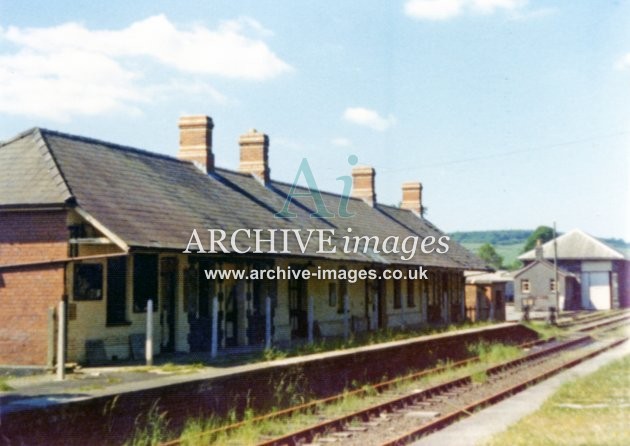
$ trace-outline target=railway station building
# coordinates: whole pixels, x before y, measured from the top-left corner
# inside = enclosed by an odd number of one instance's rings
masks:
[[[449,239],[422,215],[422,185],[418,182],[403,184],[400,208],[377,202],[374,170],[370,167],[354,167],[351,196],[318,191],[316,201],[308,188],[272,180],[269,163],[269,136],[252,129],[239,138],[240,164],[238,171],[216,167],[212,142],[213,120],[205,116],[186,116],[179,120],[180,142],[178,156],[168,156],[88,138],[37,128],[26,131],[0,145],[0,364],[45,365],[53,361],[56,324],[54,309],[61,300],[67,303],[67,361],[85,363],[89,345],[99,344],[108,362],[133,357],[132,338],[145,334],[148,301],[153,305],[154,353],[209,351],[215,335],[219,350],[263,344],[270,319],[273,344],[281,347],[305,340],[309,316],[313,318],[317,337],[334,337],[350,332],[464,322],[465,318],[464,270],[487,270],[487,264],[450,239],[447,252],[440,252],[436,241]],[[237,247],[210,253],[207,245],[187,252],[195,229],[204,246],[211,230],[221,230],[228,238],[259,229],[274,229],[260,247],[239,239]],[[404,259],[390,248],[342,249],[351,228],[351,236],[394,241],[415,238],[435,243],[431,249],[415,249]],[[212,271],[265,271],[278,270],[330,270],[348,273],[306,280],[302,277],[209,277]],[[423,269],[426,279],[417,274],[398,278],[384,277],[383,272],[394,269],[407,272]],[[322,206],[346,216],[312,218]],[[302,250],[307,235],[328,248]],[[377,271],[377,275],[348,280],[351,271]],[[218,302],[216,334],[211,328],[214,299]],[[277,216],[287,201],[295,217]]]

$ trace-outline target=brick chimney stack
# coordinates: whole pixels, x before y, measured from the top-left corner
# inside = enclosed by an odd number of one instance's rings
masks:
[[[543,248],[541,239],[537,239],[536,241],[535,252],[535,257],[537,261],[542,261],[544,256],[543,255]]]
[[[212,132],[214,125],[210,117],[202,115],[195,115],[193,116],[184,116],[180,118],[178,124],[180,131],[180,146],[178,155],[178,159],[198,162],[209,173],[214,172],[214,156],[212,150]]]
[[[352,195],[355,198],[360,198],[367,202],[370,206],[374,206],[376,202],[376,197],[374,184],[375,176],[375,171],[372,167],[366,166],[358,166],[352,169],[352,176],[353,180]]]
[[[419,215],[422,215],[422,191],[423,187],[421,182],[405,182],[402,186],[402,199],[401,208],[413,211],[414,212]]]
[[[268,160],[269,138],[266,134],[259,132],[255,129],[253,129],[239,137],[240,153],[240,160],[239,171],[245,173],[249,173],[254,175],[260,179],[266,186],[270,179],[270,170]]]

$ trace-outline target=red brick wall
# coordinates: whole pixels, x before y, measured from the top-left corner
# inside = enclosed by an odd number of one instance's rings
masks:
[[[48,340],[47,313],[49,307],[56,305],[64,291],[64,266],[58,264],[53,266],[23,267],[5,270],[0,270],[0,364],[42,365],[46,364]],[[51,260],[55,259],[66,258],[68,232],[66,226],[66,211],[33,211],[31,212],[0,212],[0,265]]]

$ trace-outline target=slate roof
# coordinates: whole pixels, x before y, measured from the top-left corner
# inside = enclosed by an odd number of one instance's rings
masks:
[[[7,207],[18,205],[24,206],[47,205],[61,205],[72,196],[48,149],[40,131],[35,129],[22,133],[10,140],[0,144],[0,206]]]
[[[291,185],[273,181],[266,187],[254,176],[218,168],[210,176],[190,162],[159,154],[88,138],[36,128],[21,134],[0,146],[0,208],[21,205],[52,204],[78,206],[132,248],[158,248],[183,250],[195,227],[204,243],[207,239],[206,229],[223,229],[229,235],[238,228],[283,229],[322,229],[335,229],[333,241],[338,251],[333,254],[315,254],[312,248],[316,239],[316,233],[306,254],[301,254],[300,247],[293,237],[288,237],[291,255],[323,257],[337,260],[387,264],[404,264],[463,269],[488,269],[481,260],[451,239],[448,254],[423,254],[418,247],[416,256],[408,262],[400,259],[401,254],[368,252],[344,253],[342,235],[379,236],[382,242],[387,236],[399,236],[401,240],[410,235],[440,237],[445,235],[429,222],[409,211],[382,205],[372,207],[358,199],[349,199],[348,211],[357,215],[351,218],[316,219],[308,217],[315,211],[311,198],[294,197],[290,210],[298,214],[296,219],[280,219],[273,217],[282,207]],[[335,213],[341,196],[329,193],[322,193],[326,206]],[[276,250],[282,250],[282,233],[276,233]],[[348,226],[353,229],[352,235],[347,233]]]
[[[502,283],[511,282],[514,280],[513,273],[506,271],[486,272],[470,271],[466,271],[464,273],[467,284],[481,284]]]
[[[555,268],[554,264],[544,259],[540,260],[537,260],[522,268],[518,270],[513,273],[514,281],[523,274],[538,265],[541,265],[554,272],[555,272]],[[576,275],[558,266],[558,274],[562,276],[576,278]]]
[[[623,254],[594,237],[578,229],[575,229],[556,238],[557,242],[557,255],[559,259],[590,260],[622,260],[626,258]],[[542,245],[544,259],[554,259],[554,246],[553,239]],[[535,249],[523,254],[517,258],[527,261],[535,260]]]

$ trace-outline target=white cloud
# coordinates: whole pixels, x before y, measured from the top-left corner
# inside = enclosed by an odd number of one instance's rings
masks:
[[[347,138],[343,137],[336,137],[331,140],[331,144],[332,144],[339,147],[347,147],[352,146],[352,142]]]
[[[378,131],[384,131],[391,127],[395,122],[395,118],[391,115],[385,118],[379,115],[379,113],[370,109],[359,107],[351,107],[344,110],[343,118],[348,121],[353,123],[371,128]]]
[[[214,31],[200,25],[179,29],[162,14],[133,23],[125,28],[117,30],[91,30],[78,23],[69,23],[47,28],[0,28],[0,42],[7,42],[16,48],[14,52],[3,51],[0,56],[0,112],[45,117],[64,121],[74,114],[96,114],[124,110],[138,112],[140,103],[152,101],[156,92],[163,93],[203,94],[219,103],[227,99],[207,82],[209,76],[258,81],[273,78],[291,70],[290,66],[276,55],[261,38],[273,34],[255,20],[247,17],[224,22]],[[164,82],[163,77],[176,79]]]
[[[615,68],[618,70],[630,70],[630,52],[624,55],[617,60],[615,64]]]
[[[404,10],[407,15],[415,19],[438,20],[444,20],[459,15],[463,6],[463,0],[410,0],[405,3]]]
[[[412,18],[420,20],[447,20],[468,12],[475,14],[492,14],[500,10],[511,12],[516,12],[527,6],[528,0],[408,0],[404,6],[404,11],[406,15]]]

